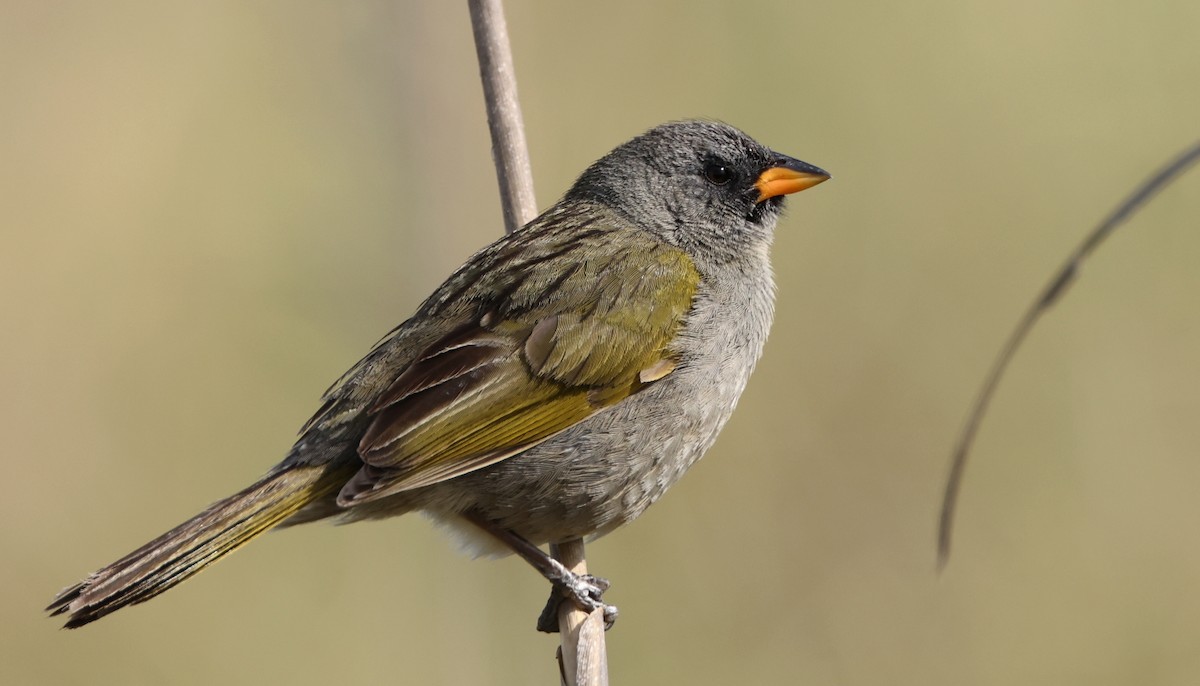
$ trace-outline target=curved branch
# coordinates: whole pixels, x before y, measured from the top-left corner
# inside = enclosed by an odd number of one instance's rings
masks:
[[[1158,193],[1184,173],[1200,159],[1200,142],[1192,145],[1138,186],[1116,209],[1091,231],[1055,274],[1028,308],[998,355],[972,407],[965,425],[955,446],[944,491],[938,526],[938,567],[943,569],[949,558],[955,510],[969,452],[975,436],[993,396],[1006,369],[1028,334],[1039,319],[1064,293],[1076,277],[1083,262],[1113,231]]]

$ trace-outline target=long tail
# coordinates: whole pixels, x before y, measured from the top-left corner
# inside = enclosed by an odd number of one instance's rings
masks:
[[[294,467],[271,473],[240,492],[213,504],[201,513],[117,561],[97,571],[78,584],[63,590],[46,609],[53,615],[69,614],[65,628],[77,628],[128,605],[143,602],[175,586],[279,523],[308,503],[336,492],[355,471],[354,465],[327,465],[320,467]]]

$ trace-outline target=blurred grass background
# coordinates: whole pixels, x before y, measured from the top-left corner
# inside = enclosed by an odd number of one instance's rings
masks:
[[[725,119],[779,150],[830,169],[836,180],[795,198],[777,237],[778,320],[763,363],[722,439],[686,480],[636,524],[588,548],[592,569],[611,578],[624,618],[608,639],[614,683],[1194,684],[1200,676],[1200,548],[1197,544],[1200,344],[1200,177],[1184,178],[1106,244],[1019,356],[982,430],[962,496],[954,559],[940,578],[934,571],[934,524],[949,448],[987,366],[1021,310],[1084,232],[1141,178],[1196,136],[1200,112],[1200,5],[1189,0],[874,3],[508,2],[509,21],[541,206],[549,205],[588,163],[621,141],[663,120],[695,116]],[[56,591],[253,479],[282,456],[324,389],[471,252],[500,234],[501,223],[465,2],[7,2],[0,6],[0,182],[4,220],[0,286],[6,333],[0,340],[5,478],[0,507],[0,681],[6,684],[555,683],[554,640],[532,632],[546,588],[520,561],[468,562],[419,517],[341,528],[319,525],[271,535],[162,599],[69,634],[39,612]]]

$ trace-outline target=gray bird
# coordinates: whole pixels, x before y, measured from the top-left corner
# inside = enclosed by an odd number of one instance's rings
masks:
[[[603,606],[611,623],[616,611],[599,600],[608,582],[570,573],[536,546],[603,535],[637,517],[704,454],[730,416],[763,348],[772,321],[774,288],[768,251],[785,196],[830,178],[819,168],[770,150],[730,126],[703,120],[663,124],[623,144],[590,166],[561,200],[528,224],[476,253],[365,357],[330,388],[285,459],[256,482],[57,595],[48,610],[74,628],[164,592],[268,529],[334,517],[354,521],[421,511],[462,534],[480,553],[517,552],[554,584],[557,593],[589,611]],[[553,629],[550,611],[538,626]]]

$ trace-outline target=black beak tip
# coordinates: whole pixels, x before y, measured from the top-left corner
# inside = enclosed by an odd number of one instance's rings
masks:
[[[772,153],[776,156],[770,166],[773,167],[781,167],[807,174],[824,177],[826,179],[831,179],[832,175],[823,169],[814,165],[802,161],[780,153]]]

